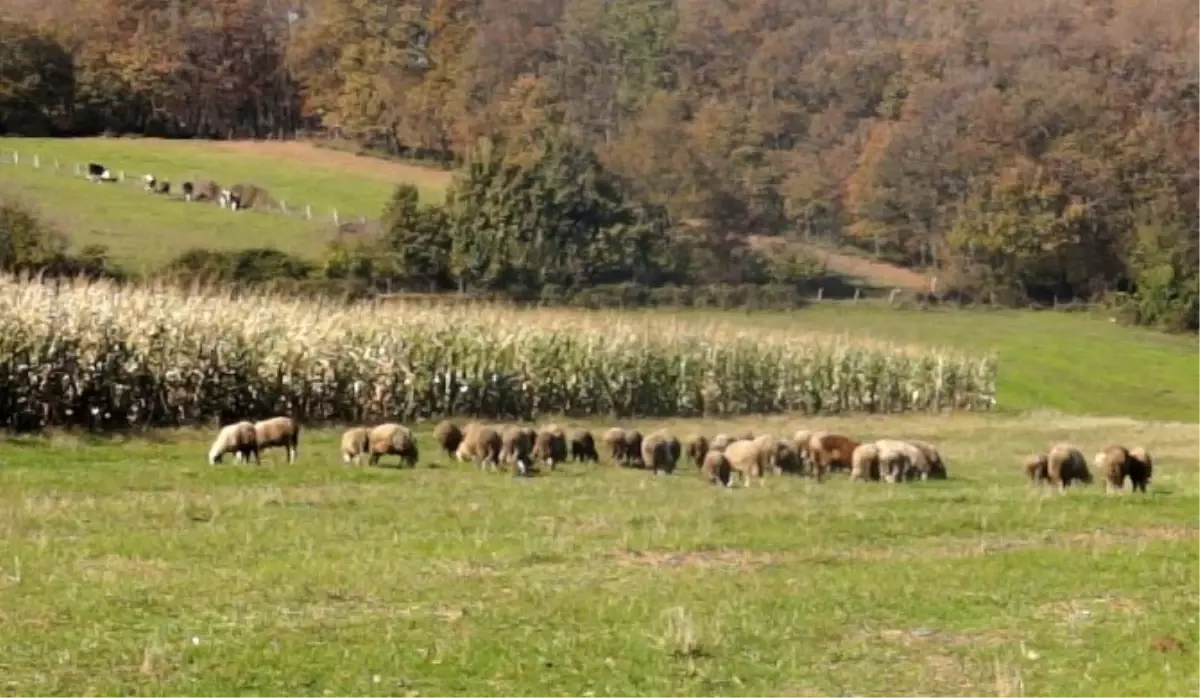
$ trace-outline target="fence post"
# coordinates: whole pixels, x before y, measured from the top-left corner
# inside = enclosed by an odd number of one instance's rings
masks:
[[[286,200],[280,199],[280,203],[279,201],[281,211],[286,215],[288,212],[286,204]]]
[[[819,287],[818,290],[817,297],[816,299],[818,302],[823,300],[823,287]]]
[[[307,220],[312,220],[312,211],[311,204],[307,204],[305,210],[305,215]]]
[[[335,208],[332,215],[333,222],[335,226],[340,225],[339,216],[337,209]]]
[[[14,150],[13,153],[13,159],[14,165],[18,165],[20,164],[20,160],[19,151]]]
[[[38,155],[34,154],[32,162],[33,169],[40,169],[40,160]]]
[[[74,172],[76,176],[77,176],[81,175],[81,171],[79,163],[75,162],[77,163],[74,163]]]
[[[56,171],[60,170],[60,161],[56,158],[55,157],[54,164],[54,168]]]
[[[858,287],[855,288],[854,298],[854,302],[857,303],[859,302],[861,289]]]

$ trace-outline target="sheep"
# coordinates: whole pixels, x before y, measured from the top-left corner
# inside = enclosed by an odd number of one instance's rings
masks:
[[[642,448],[643,436],[640,431],[635,429],[626,431],[626,460],[629,467],[641,468],[646,465],[642,456]]]
[[[495,428],[472,422],[465,427],[463,437],[455,453],[456,459],[460,461],[469,460],[474,461],[479,469],[483,469],[490,465],[494,468],[501,460],[503,445],[502,438]]]
[[[284,447],[287,452],[287,460],[289,464],[294,463],[298,455],[298,445],[300,428],[294,419],[284,416],[280,416],[256,422],[254,426],[258,441],[258,447],[260,451],[274,447]]]
[[[450,420],[443,420],[436,425],[433,434],[435,440],[448,457],[453,457],[462,441],[464,437],[463,431]]]
[[[216,201],[220,198],[222,191],[223,191],[218,183],[212,180],[199,180],[195,182],[185,181],[181,187],[185,201],[191,202]]]
[[[1048,479],[1048,458],[1045,453],[1031,454],[1023,461],[1022,466],[1032,484],[1044,481]]]
[[[209,450],[208,459],[210,465],[221,463],[224,453],[235,453],[235,462],[248,462],[251,454],[257,464],[261,464],[258,442],[256,435],[254,424],[248,421],[240,421],[224,427],[220,430]]]
[[[606,431],[602,439],[608,449],[610,460],[614,463],[623,463],[626,457],[626,433],[624,429],[617,427],[613,427]]]
[[[652,470],[655,475],[662,473],[670,474],[674,468],[675,462],[671,448],[671,441],[675,439],[663,429],[647,435],[641,442],[641,460],[644,465]]]
[[[1130,465],[1127,473],[1133,490],[1145,493],[1148,485],[1152,477],[1153,467],[1151,455],[1146,448],[1140,446],[1129,449]]]
[[[789,473],[787,474],[800,474],[801,470],[801,461],[793,443],[786,440],[778,440],[776,443],[776,453],[774,467],[775,474]]]
[[[1106,491],[1110,493],[1123,489],[1127,476],[1134,491],[1145,491],[1145,485],[1149,478],[1149,470],[1148,456],[1143,449],[1136,449],[1138,458],[1134,457],[1134,451],[1116,444],[1108,446],[1095,456],[1094,463],[1097,470],[1106,479]]]
[[[499,464],[507,465],[511,464],[515,466],[515,473],[521,475],[527,474],[531,459],[531,452],[534,441],[529,437],[529,429],[517,426],[507,426],[500,432],[501,448],[499,462],[492,465],[497,468]]]
[[[935,446],[925,441],[911,440],[910,443],[921,451],[924,458],[924,463],[925,469],[920,471],[919,476],[923,479],[947,479],[948,475],[944,462]]]
[[[812,433],[810,430],[801,429],[794,432],[792,438],[792,442],[803,467],[810,457],[809,444]]]
[[[713,484],[719,483],[726,486],[732,486],[732,468],[724,453],[720,451],[708,451],[705,456],[700,467],[701,473]]]
[[[694,464],[698,470],[702,468],[707,454],[709,450],[709,443],[707,438],[702,435],[694,434],[686,438],[684,445],[684,449],[687,456]]]
[[[573,432],[570,439],[569,444],[570,457],[574,460],[579,461],[585,461],[598,462],[599,459],[595,444],[594,438],[590,431],[583,429],[578,429]]]
[[[357,464],[361,462],[361,457],[370,451],[369,429],[365,427],[354,427],[343,433],[340,446],[343,462],[347,464],[353,463]]]
[[[860,444],[846,436],[819,431],[810,435],[808,447],[812,464],[813,471],[818,482],[822,481],[826,470],[850,470],[853,451]]]
[[[550,425],[536,432],[530,451],[530,462],[544,461],[549,469],[553,470],[558,462],[566,461],[568,454],[568,446],[563,430],[558,425]]]
[[[748,487],[752,485],[754,478],[758,479],[760,486],[765,486],[764,474],[768,468],[773,467],[774,457],[773,451],[764,448],[763,442],[751,440],[738,440],[730,444],[723,452],[732,469],[738,471],[744,486]]]
[[[1083,484],[1090,484],[1093,478],[1088,466],[1086,459],[1078,449],[1070,444],[1062,443],[1052,446],[1047,456],[1047,478],[1051,484],[1057,486],[1060,491],[1064,491],[1072,481],[1078,481]]]
[[[923,470],[928,472],[928,466],[924,453],[917,447],[909,442],[893,439],[882,439],[875,442],[878,453],[879,468],[882,478],[888,482],[897,482],[913,479]]]
[[[673,435],[668,434],[667,439],[668,451],[670,455],[670,461],[671,471],[673,472],[677,465],[682,455],[682,445],[679,439]]]
[[[89,162],[87,166],[87,178],[94,183],[99,182],[113,182],[117,181],[108,168],[102,164],[94,162]]]
[[[255,208],[264,209],[276,208],[277,204],[266,190],[252,183],[238,183],[229,189],[221,191],[221,204],[223,208],[227,206],[232,211]]]
[[[414,468],[419,458],[419,453],[416,440],[411,430],[397,423],[384,423],[373,428],[368,432],[369,448],[369,465],[377,466],[382,457],[386,455],[395,455],[399,457],[402,463]]]
[[[880,477],[880,455],[878,445],[874,443],[860,444],[852,453],[850,477],[851,481],[878,481]]]
[[[733,438],[727,434],[723,433],[718,433],[711,441],[709,445],[709,450],[720,452],[723,452],[730,444],[734,442]]]

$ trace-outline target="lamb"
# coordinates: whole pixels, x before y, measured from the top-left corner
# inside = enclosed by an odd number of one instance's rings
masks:
[[[254,424],[248,421],[242,421],[222,427],[209,450],[208,459],[210,465],[221,463],[224,453],[235,453],[235,462],[248,462],[252,454],[257,465],[261,463]]]
[[[851,466],[851,460],[854,449],[860,444],[844,436],[818,431],[810,435],[808,448],[812,464],[813,471],[818,482],[822,481],[826,470],[849,470]]]
[[[1129,468],[1127,473],[1133,490],[1145,493],[1152,476],[1153,468],[1152,457],[1146,448],[1138,446],[1129,450],[1130,462]]]
[[[672,437],[664,430],[660,430],[647,435],[641,443],[641,461],[657,475],[661,472],[669,474],[673,471],[676,460],[672,457],[671,445]]]
[[[756,477],[761,487],[766,485],[763,476],[769,468],[774,467],[774,452],[763,447],[763,442],[748,440],[739,440],[730,444],[723,452],[732,469],[739,473],[744,486],[749,487]]]
[[[340,446],[343,462],[347,464],[354,463],[359,465],[362,456],[370,452],[369,428],[364,427],[354,427],[343,433]]]
[[[369,448],[369,465],[376,466],[384,455],[395,455],[399,457],[402,463],[412,467],[416,466],[419,456],[417,442],[411,430],[397,423],[384,423],[373,428],[368,432]]]
[[[1070,444],[1061,443],[1053,446],[1047,455],[1047,479],[1061,491],[1068,487],[1073,480],[1087,485],[1092,482],[1092,475],[1088,467],[1087,460],[1079,450]]]
[[[697,434],[693,434],[686,439],[684,443],[684,449],[687,456],[694,464],[697,469],[702,469],[707,454],[709,450],[709,443],[707,438],[702,435]]]
[[[463,438],[456,451],[455,456],[459,461],[468,460],[474,461],[479,469],[483,469],[490,465],[495,468],[501,460],[503,444],[500,434],[494,428],[473,422],[468,424],[464,430]]]
[[[294,419],[284,416],[280,416],[256,422],[254,426],[258,441],[258,447],[260,451],[274,447],[284,447],[287,452],[287,460],[289,464],[294,463],[297,457],[300,428]]]
[[[852,453],[850,477],[851,481],[878,481],[880,477],[880,456],[878,444],[868,443],[859,445]]]
[[[1048,456],[1044,453],[1039,453],[1028,456],[1022,464],[1023,469],[1032,483],[1036,483],[1044,481],[1048,479]]]
[[[577,461],[585,461],[598,462],[599,459],[595,444],[594,438],[590,431],[583,429],[578,429],[572,433],[569,444],[570,457]]]
[[[492,465],[497,466],[501,464],[514,465],[517,474],[524,475],[528,473],[528,468],[532,461],[531,454],[533,443],[528,429],[517,426],[507,426],[500,432],[501,448],[499,462]]]
[[[544,461],[549,469],[553,470],[558,462],[566,461],[568,454],[568,445],[563,430],[558,425],[550,425],[534,433],[534,438],[530,452],[530,462]]]
[[[434,439],[439,445],[448,457],[453,457],[462,441],[464,437],[463,431],[450,420],[443,420],[437,424],[433,432]]]
[[[700,470],[705,477],[713,484],[719,483],[728,486],[732,486],[732,469],[730,464],[724,453],[716,450],[707,452],[701,465]]]

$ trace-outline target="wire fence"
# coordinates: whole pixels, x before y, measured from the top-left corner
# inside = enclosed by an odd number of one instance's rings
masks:
[[[369,218],[363,213],[348,214],[337,209],[323,209],[310,203],[289,202],[282,198],[273,198],[271,205],[264,207],[255,206],[252,210],[338,226],[348,223],[366,224]],[[42,156],[35,152],[12,150],[0,150],[0,165],[28,168],[52,175],[67,176],[89,179],[88,163],[68,161]],[[154,177],[158,183],[169,181],[172,190],[156,194],[182,200],[181,184],[189,179],[170,180],[159,179],[161,173],[138,172],[109,168],[108,163],[96,163],[105,166],[112,179],[97,180],[97,185],[114,185],[130,186],[149,191],[144,177],[148,174]],[[196,177],[189,180],[194,182],[205,178]]]

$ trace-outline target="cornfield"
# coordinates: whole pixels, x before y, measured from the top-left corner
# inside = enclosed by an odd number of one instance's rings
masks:
[[[824,336],[677,321],[663,315],[630,317],[614,313],[526,310],[484,305],[456,307],[418,304],[342,304],[80,282],[55,285],[0,277],[0,426],[22,430],[69,424],[97,429],[210,423],[214,419],[288,414],[309,422],[411,421],[447,415],[468,415],[488,419],[530,419],[540,415],[691,416],[789,412],[828,413],[989,408],[994,403],[995,359]]]

